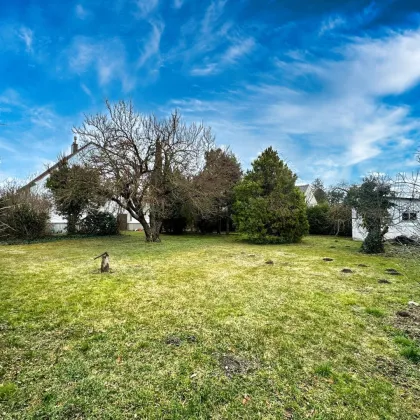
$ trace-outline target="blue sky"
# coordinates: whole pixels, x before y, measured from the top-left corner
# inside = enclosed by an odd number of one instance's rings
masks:
[[[56,0],[16,0],[2,3],[0,18],[0,124],[0,179],[7,177],[25,178],[40,171],[62,151],[68,151],[72,138],[71,127],[81,123],[84,113],[93,113],[103,110],[103,100],[132,99],[140,111],[164,116],[177,107],[188,121],[201,120],[213,127],[218,144],[231,146],[245,168],[266,147],[273,145],[304,182],[320,176],[328,185],[342,180],[357,181],[369,171],[393,173],[418,169],[414,154],[420,143],[420,5],[418,1],[252,0],[108,0],[60,1]]]

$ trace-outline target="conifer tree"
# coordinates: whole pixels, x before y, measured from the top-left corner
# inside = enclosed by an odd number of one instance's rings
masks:
[[[243,180],[235,189],[236,200],[234,205],[235,221],[238,230],[243,233],[252,241],[258,243],[290,243],[300,241],[304,235],[308,233],[309,226],[306,214],[306,206],[304,196],[295,185],[297,177],[279,157],[277,152],[270,146],[252,164],[252,169],[247,172]]]

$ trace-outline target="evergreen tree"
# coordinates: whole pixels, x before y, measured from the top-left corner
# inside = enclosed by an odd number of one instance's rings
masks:
[[[312,182],[313,192],[318,204],[321,204],[328,203],[328,196],[323,183],[321,179],[317,178]]]
[[[73,165],[69,165],[67,161],[63,160],[57,169],[52,172],[46,183],[46,187],[51,191],[57,212],[65,217],[67,221],[67,233],[74,234],[77,230],[77,225],[83,212],[89,209],[96,208],[104,201],[100,196],[100,186],[99,172],[91,168],[77,164]]]
[[[202,233],[211,232],[215,229],[219,234],[224,228],[228,234],[232,215],[232,208],[234,197],[234,186],[240,181],[242,174],[240,164],[236,157],[230,150],[218,148],[209,150],[205,155],[205,165],[200,174],[196,177],[195,182],[198,189],[207,193],[207,206],[197,207],[197,214],[196,223]],[[222,227],[222,219],[224,222]]]
[[[297,177],[279,157],[276,151],[270,146],[252,163],[252,170],[248,171],[243,180],[235,189],[236,200],[234,206],[235,215],[234,219],[239,231],[247,235],[250,240],[259,243],[285,243],[298,242],[307,233],[309,227],[306,212],[306,206],[304,196],[295,185]]]

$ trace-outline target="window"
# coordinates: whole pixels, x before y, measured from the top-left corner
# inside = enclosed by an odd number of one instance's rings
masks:
[[[417,212],[403,212],[402,215],[402,221],[416,221],[417,219]]]

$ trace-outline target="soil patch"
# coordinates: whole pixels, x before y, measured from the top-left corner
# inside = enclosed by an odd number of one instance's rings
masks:
[[[170,335],[165,338],[165,344],[172,345],[178,347],[184,342],[192,343],[196,343],[198,341],[197,338],[193,335],[189,335],[180,337],[175,335]]]
[[[391,282],[389,280],[385,279],[380,279],[379,278],[378,283],[383,284],[391,284]]]
[[[409,337],[415,340],[420,341],[420,307],[415,307],[411,306],[406,310],[398,311],[394,319],[393,325],[397,328],[405,333]],[[401,313],[408,314],[402,316]]]
[[[224,354],[219,359],[219,363],[220,367],[229,378],[236,375],[244,375],[252,371],[255,367],[253,363],[239,357],[235,355],[229,354]]]
[[[358,264],[358,267],[369,267],[365,264]]]
[[[343,273],[353,273],[353,271],[351,269],[345,268],[340,271]]]
[[[385,272],[391,275],[401,275],[401,273],[396,270],[392,268],[388,268],[390,269],[386,269]]]
[[[326,257],[328,258],[323,258],[323,261],[333,261],[333,259],[331,258]]]
[[[180,338],[176,336],[169,336],[165,339],[165,343],[169,345],[178,346],[180,346],[182,341],[181,338]]]
[[[265,263],[269,265],[273,265],[275,263],[271,260],[267,260]]]

